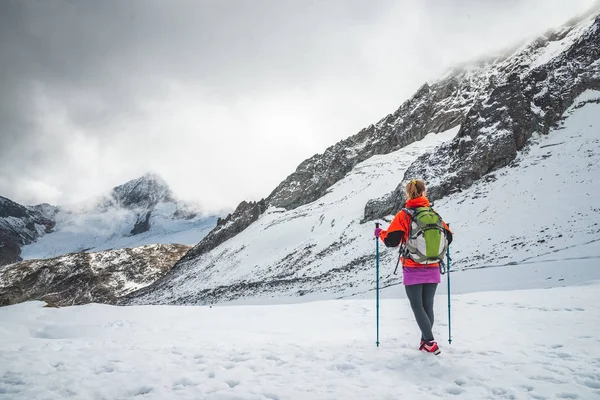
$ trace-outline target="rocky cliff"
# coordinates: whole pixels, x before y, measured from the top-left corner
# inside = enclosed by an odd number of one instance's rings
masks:
[[[55,222],[52,218],[53,211],[51,206],[45,205],[34,207],[26,207],[18,204],[6,198],[0,196],[0,266],[16,262],[20,259],[21,253],[21,246],[29,244],[33,242],[43,235],[51,232],[54,227]]]
[[[575,98],[585,91],[600,88],[600,17],[596,16],[550,33],[534,41],[503,61],[484,68],[478,73],[491,83],[485,94],[474,100],[464,119],[457,137],[434,152],[420,156],[407,171],[402,182],[392,194],[369,202],[365,209],[365,220],[371,220],[396,212],[404,202],[404,185],[410,179],[421,178],[428,182],[428,195],[433,200],[441,198],[453,192],[464,190],[487,174],[507,165],[516,158],[518,151],[522,150],[534,133],[546,134],[560,122],[566,109],[572,105]]]

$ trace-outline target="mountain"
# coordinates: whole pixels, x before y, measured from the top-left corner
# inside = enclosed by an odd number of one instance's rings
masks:
[[[22,206],[7,199],[0,198],[0,265],[13,263],[21,259],[39,259],[59,256],[63,254],[86,251],[98,251],[158,243],[196,244],[215,224],[218,217],[206,215],[199,206],[177,200],[166,182],[155,174],[147,174],[141,177],[114,188],[107,194],[78,204],[56,207],[45,204],[31,207]]]
[[[93,302],[102,303],[113,302],[120,297],[153,282],[168,271],[174,264],[191,247],[182,245],[150,245],[129,249],[123,249],[92,253],[73,253],[50,259],[25,261],[5,266],[0,272],[0,306],[9,305],[32,300],[43,300],[58,306],[82,304]]]
[[[214,229],[157,282],[126,297],[125,304],[200,304],[240,299],[295,298],[302,296],[345,296],[363,292],[374,286],[374,246],[370,221],[388,221],[404,202],[403,187],[406,181],[417,177],[426,179],[429,196],[455,232],[457,240],[452,247],[454,268],[462,269],[535,262],[536,258],[554,252],[559,257],[578,247],[584,253],[588,245],[600,239],[598,206],[600,151],[597,116],[600,112],[600,15],[592,13],[548,33],[502,57],[495,57],[452,71],[436,82],[425,84],[395,112],[304,162],[266,198],[257,202],[242,202],[233,213],[218,221]],[[396,255],[393,251],[382,251],[382,262],[386,265],[395,264]],[[383,285],[393,285],[399,279],[390,273],[383,276]]]
[[[115,187],[112,191],[112,197],[116,200],[118,204],[127,208],[150,208],[155,206],[160,202],[175,202],[174,198],[170,189],[164,180],[155,174],[147,174],[139,178],[131,181],[123,185]]]
[[[42,205],[34,207],[26,207],[18,204],[4,197],[0,196],[0,266],[14,262],[20,259],[21,255],[21,246],[29,244],[35,241],[40,237],[51,232],[54,227],[55,223],[53,219],[54,207],[47,205]]]

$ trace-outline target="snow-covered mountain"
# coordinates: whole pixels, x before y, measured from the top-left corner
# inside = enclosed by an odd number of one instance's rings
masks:
[[[551,253],[568,259],[575,250],[587,255],[589,246],[600,239],[599,179],[600,173],[600,14],[586,16],[537,39],[506,56],[494,58],[452,72],[433,84],[426,84],[398,110],[355,135],[306,160],[266,198],[258,202],[243,202],[180,261],[169,273],[155,283],[128,296],[128,303],[195,304],[243,299],[337,297],[353,295],[370,289],[374,283],[374,259],[373,224],[365,222],[388,221],[403,204],[402,187],[407,180],[419,177],[426,179],[430,197],[436,201],[436,208],[455,230],[456,240],[452,247],[453,267],[461,270],[532,262]],[[383,250],[383,286],[396,284],[399,278],[391,274],[397,253]]]
[[[58,306],[97,302],[101,303],[112,302],[132,291],[146,286],[162,276],[189,250],[190,246],[171,244],[169,245],[152,245],[93,253],[73,253],[50,259],[26,261],[6,266],[0,270],[0,306],[8,305],[33,300],[42,300]]]
[[[160,243],[175,243],[193,245],[203,238],[215,225],[218,217],[206,215],[199,206],[177,200],[166,182],[154,174],[147,174],[141,177],[114,188],[108,194],[78,204],[56,207],[45,204],[33,207],[21,206],[6,199],[0,198],[0,255],[3,261],[0,265],[16,262],[20,259],[39,259],[58,256],[63,254],[86,251],[98,251]]]
[[[0,266],[12,263],[20,259],[21,255],[21,246],[32,243],[40,237],[52,231],[55,224],[53,217],[56,211],[53,207],[46,204],[33,207],[26,207],[18,204],[4,197],[0,196]]]

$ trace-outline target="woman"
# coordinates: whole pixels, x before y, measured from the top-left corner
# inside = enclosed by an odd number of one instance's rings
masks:
[[[419,350],[439,354],[440,350],[432,332],[434,320],[433,306],[435,293],[441,278],[439,263],[420,264],[407,256],[402,256],[401,260],[403,268],[403,281],[409,301],[417,323],[421,331],[421,341]],[[422,207],[431,207],[426,195],[425,183],[421,180],[412,180],[407,184],[406,189],[407,198],[406,207],[397,214],[387,230],[379,228],[375,229],[375,236],[381,239],[387,247],[396,247],[407,242],[410,231],[411,219],[410,209],[416,209]],[[447,225],[442,221],[448,243],[452,242],[452,234]]]

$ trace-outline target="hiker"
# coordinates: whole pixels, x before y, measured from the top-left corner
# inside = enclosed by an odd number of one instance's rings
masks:
[[[381,239],[387,247],[396,247],[401,245],[401,258],[403,274],[403,281],[409,301],[417,323],[421,331],[421,340],[419,350],[436,354],[441,353],[432,331],[434,320],[433,306],[436,289],[441,280],[440,265],[447,246],[452,240],[452,233],[447,225],[431,207],[426,195],[426,189],[424,181],[415,178],[406,185],[406,208],[402,209],[395,217],[386,231],[380,228],[375,228],[375,236]]]

